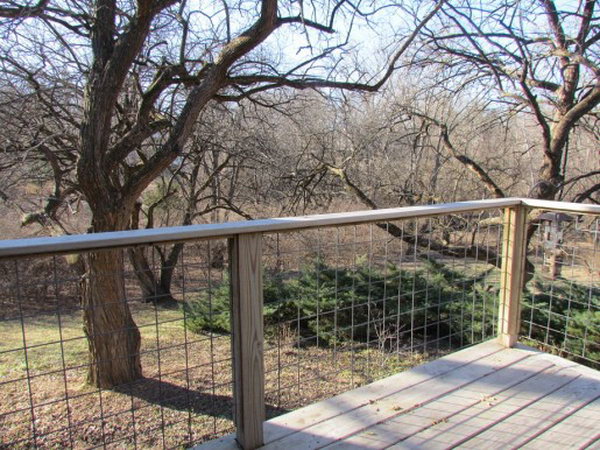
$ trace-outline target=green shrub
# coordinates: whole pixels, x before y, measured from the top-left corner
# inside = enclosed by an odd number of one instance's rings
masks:
[[[575,357],[583,357],[589,360],[596,361],[596,366],[600,366],[600,289],[561,279],[552,281],[536,276],[529,285],[524,297],[523,320],[523,327],[522,334],[545,345],[555,348],[559,351],[565,351]]]
[[[274,336],[276,325],[285,323],[302,339],[320,345],[331,345],[338,342],[356,341],[363,342],[377,340],[386,341],[386,337],[397,336],[421,340],[450,335],[459,337],[461,344],[471,342],[474,336],[477,341],[491,333],[495,292],[487,292],[478,284],[434,261],[425,261],[417,271],[402,271],[390,264],[383,268],[373,268],[365,261],[358,261],[354,267],[334,268],[317,259],[306,266],[298,273],[265,273],[263,286],[265,327],[267,337]],[[212,291],[211,297],[200,295],[185,305],[188,328],[194,332],[208,331],[226,333],[230,332],[229,284],[226,280]]]
[[[574,314],[569,323],[567,330],[566,349],[572,354],[583,357],[594,362],[593,367],[600,368],[600,310],[594,311],[581,311]]]

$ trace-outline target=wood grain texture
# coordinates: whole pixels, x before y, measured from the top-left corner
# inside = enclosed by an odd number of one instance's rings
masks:
[[[57,254],[106,248],[126,247],[138,245],[178,242],[189,240],[221,238],[243,234],[280,232],[322,227],[378,222],[411,218],[420,218],[509,207],[523,205],[528,207],[579,214],[600,215],[600,206],[596,205],[527,199],[523,198],[506,198],[409,207],[304,216],[267,219],[222,223],[159,228],[51,237],[7,240],[0,241],[0,259],[36,255]]]
[[[265,422],[265,449],[304,449],[331,448],[352,450],[390,448],[406,449],[427,448],[528,448],[544,450],[570,448],[599,448],[600,432],[597,425],[600,412],[600,372],[556,356],[546,354],[520,344],[513,348],[505,348],[494,340],[465,349],[432,362]],[[230,450],[233,440],[226,438],[203,448]]]
[[[512,347],[517,342],[520,324],[521,301],[524,277],[526,250],[526,230],[527,212],[526,208],[520,206],[505,209],[502,252],[501,284],[500,291],[498,325],[498,338],[500,343],[507,347]]]
[[[234,392],[235,420],[238,443],[245,449],[253,449],[263,445],[263,423],[265,419],[263,350],[264,345],[263,322],[262,257],[262,234],[251,234],[233,237],[229,242],[230,251],[232,327],[232,347],[234,374]]]
[[[381,448],[379,444],[392,445],[402,441],[402,445],[424,445],[428,448],[446,448],[453,438],[467,434],[477,427],[472,424],[465,424],[462,434],[455,429],[457,425],[472,415],[477,416],[477,412],[489,406],[493,399],[502,392],[528,380],[540,371],[548,369],[553,366],[549,361],[541,364],[533,356],[506,366],[487,376],[482,377],[467,386],[449,393],[416,409],[405,414],[400,414],[359,434],[347,438],[331,448],[343,448],[350,444],[367,448]]]
[[[503,347],[494,341],[488,341],[475,347],[460,350],[445,357],[387,378],[308,406],[270,420],[264,424],[265,442],[273,442],[284,437],[348,412],[371,402],[380,400],[393,394],[425,382],[486,357],[502,351]]]
[[[268,443],[264,448],[271,450],[296,449],[301,450],[319,448],[333,443],[340,439],[366,430],[390,417],[404,413],[417,408],[423,403],[435,400],[480,378],[491,374],[501,368],[527,357],[520,352],[499,352],[479,359],[433,378],[407,386],[383,398],[360,405],[328,420],[304,429],[277,441]]]

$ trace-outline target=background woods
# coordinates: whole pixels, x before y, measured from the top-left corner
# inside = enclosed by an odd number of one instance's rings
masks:
[[[599,199],[598,110],[600,87],[598,11],[596,1],[560,2],[379,2],[367,5],[344,2],[223,2],[201,7],[192,1],[161,0],[72,2],[66,1],[29,3],[1,2],[0,15],[2,21],[0,114],[4,130],[0,164],[0,197],[9,221],[18,213],[26,230],[11,234],[95,232],[319,211],[409,205],[474,198],[517,195],[598,203]],[[84,273],[83,308],[91,362],[88,381],[104,388],[140,378],[142,371],[139,355],[140,336],[124,299],[126,286],[120,276],[124,257],[118,252],[95,252],[78,262],[77,271]],[[158,271],[144,248],[131,249],[126,255],[133,265],[146,301],[175,301],[171,291],[173,268],[184,247],[179,244],[160,249]],[[450,224],[440,236],[439,246],[452,240]],[[218,267],[225,251],[223,247],[212,255]]]
[[[59,211],[78,197],[87,203],[91,232],[122,230],[129,226],[137,201],[150,184],[188,151],[195,124],[211,103],[247,101],[260,103],[262,94],[276,88],[335,88],[374,91],[391,75],[394,64],[415,37],[414,31],[405,36],[390,54],[390,66],[381,65],[368,73],[347,64],[343,49],[350,41],[351,22],[377,20],[379,6],[364,8],[345,2],[334,4],[278,4],[277,0],[215,4],[204,10],[189,2],[150,0],[134,2],[101,1],[86,3],[41,3],[37,5],[9,5],[4,9],[6,38],[2,58],[8,95],[34,108],[33,119],[18,109],[23,122],[13,121],[16,127],[25,127],[29,133],[18,133],[6,149],[17,157],[31,153],[47,162],[53,178],[53,190],[42,210],[27,216],[22,222],[63,227]],[[92,253],[85,259],[84,325],[89,341],[91,362],[88,382],[105,388],[141,377],[139,355],[139,333],[126,305],[121,300],[125,294],[123,281],[117,275],[123,263],[118,253]],[[273,43],[272,35],[304,38],[310,48],[291,57]],[[421,27],[439,8],[439,3],[421,19]],[[132,252],[132,256],[141,269],[144,259]],[[267,98],[267,103],[277,104],[277,98]]]

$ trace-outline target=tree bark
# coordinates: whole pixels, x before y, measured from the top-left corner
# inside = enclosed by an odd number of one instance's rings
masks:
[[[171,303],[175,301],[171,293],[171,285],[173,269],[171,261],[161,261],[160,276],[158,279],[149,264],[144,248],[133,248],[128,250],[129,257],[134,269],[141,288],[144,302],[163,303]]]
[[[131,314],[127,302],[123,274],[123,256],[121,250],[105,250],[89,253],[86,262],[87,273],[84,284],[82,303],[83,308],[84,330],[88,340],[89,356],[88,383],[101,388],[109,388],[133,381],[142,377],[140,354],[140,334]]]

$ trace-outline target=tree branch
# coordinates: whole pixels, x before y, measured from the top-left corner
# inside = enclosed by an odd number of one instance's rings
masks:
[[[415,235],[408,235],[404,230],[393,223],[388,222],[386,223],[376,223],[376,226],[396,238],[398,238],[411,245],[416,245],[430,252],[431,251],[447,256],[458,258],[463,258],[467,257],[482,261],[500,268],[501,263],[501,259],[497,253],[487,247],[481,247],[473,244],[462,247],[450,247],[439,242],[433,240],[431,236],[423,237]],[[379,209],[375,202],[363,191],[355,184],[350,180],[345,170],[333,166],[325,163],[326,169],[331,173],[342,180],[346,186],[363,204],[372,209]]]
[[[5,18],[15,19],[24,18],[37,17],[41,16],[44,12],[50,0],[41,0],[33,6],[26,6],[4,7],[0,7],[0,17]]]

